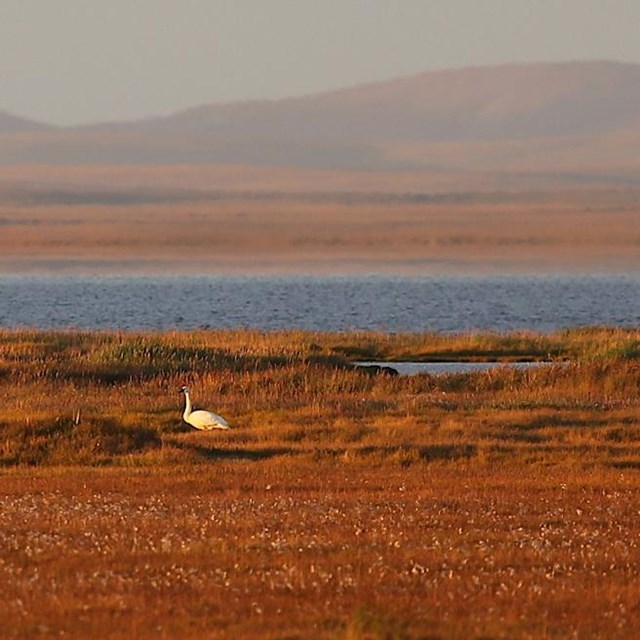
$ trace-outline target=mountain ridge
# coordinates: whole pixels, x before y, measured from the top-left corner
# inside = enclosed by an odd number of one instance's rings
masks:
[[[115,128],[185,132],[264,134],[264,128],[282,135],[295,129],[296,135],[312,139],[349,139],[353,141],[368,142],[382,138],[386,141],[415,140],[434,142],[468,139],[486,139],[578,134],[610,131],[628,124],[634,115],[640,122],[640,65],[607,61],[585,62],[513,64],[431,71],[389,80],[363,84],[291,98],[214,103],[190,108],[167,115],[106,125]],[[104,125],[96,124],[88,128],[99,131]],[[384,118],[394,120],[385,126]]]
[[[5,110],[0,110],[0,134],[5,133],[13,133],[29,131],[42,131],[54,129],[54,126],[31,119],[16,115]]]
[[[625,181],[640,185],[640,161],[636,152],[640,139],[640,64],[609,61],[512,64],[429,71],[393,79],[278,100],[255,100],[201,105],[167,115],[128,121],[55,128],[35,123],[21,127],[20,118],[0,136],[0,164],[147,165],[230,165],[296,167],[343,170],[505,172],[528,172],[570,176],[579,183],[622,172]]]

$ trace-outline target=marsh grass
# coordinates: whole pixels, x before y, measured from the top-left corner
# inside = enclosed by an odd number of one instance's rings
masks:
[[[251,458],[214,457],[207,465],[183,466],[167,472],[159,468],[8,469],[2,476],[0,591],[5,606],[0,610],[0,624],[4,637],[208,638],[481,638],[634,637],[638,621],[638,470],[627,466],[616,469],[529,465],[523,474],[523,460],[499,465],[451,464],[383,465],[324,458],[311,464],[305,459],[274,457]]]
[[[640,332],[592,328],[549,335],[419,335],[217,332],[146,334],[0,331],[0,598],[0,629],[2,637],[208,638],[480,638],[631,637],[640,624],[640,554],[638,521],[640,453],[640,362],[636,354]],[[349,366],[346,354],[412,359],[494,353],[498,359],[552,357],[548,366],[451,375],[371,376]],[[224,415],[234,428],[224,433],[200,433],[183,424],[180,385],[191,384],[195,403]]]
[[[522,447],[545,446],[547,462],[557,461],[576,445],[574,453],[618,439],[620,449],[635,460],[635,440],[622,438],[617,415],[630,426],[638,415],[640,364],[637,356],[638,332],[606,329],[584,329],[543,336],[532,334],[447,335],[326,334],[298,332],[266,333],[248,331],[169,333],[164,334],[0,332],[0,383],[5,399],[0,421],[2,464],[106,464],[121,456],[143,455],[149,461],[148,449],[175,446],[175,435],[183,439],[180,449],[187,452],[186,441],[200,436],[181,422],[181,385],[193,386],[195,401],[230,418],[237,430],[214,440],[218,447],[256,445],[275,448],[286,442],[288,455],[315,456],[343,454],[347,459],[369,458],[403,462],[447,458],[419,453],[433,446],[456,452],[461,445],[486,455],[495,449],[506,455],[505,443],[510,443],[514,455],[520,455]],[[350,367],[345,354],[391,359],[472,358],[489,353],[506,360],[552,356],[549,366],[525,369],[498,368],[487,372],[433,376],[424,374],[407,377],[371,376]],[[610,456],[623,455],[610,447]]]
[[[379,611],[372,607],[363,606],[356,610],[346,629],[345,640],[410,640],[411,636],[407,630],[409,625],[405,622],[394,619],[389,613],[383,611]]]
[[[150,427],[127,427],[112,418],[93,419],[89,422],[76,422],[72,420],[62,420],[30,422],[25,425],[15,424],[0,424],[0,432],[4,438],[0,450],[0,466],[21,465],[49,465],[106,464],[115,461],[116,457],[142,453],[161,446],[161,439],[157,430]]]

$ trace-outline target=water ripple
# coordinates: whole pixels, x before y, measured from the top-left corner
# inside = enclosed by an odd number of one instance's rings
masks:
[[[233,328],[246,327],[268,330],[297,328],[313,330],[455,331],[486,330],[504,331],[522,329],[546,332],[566,327],[587,325],[638,326],[640,322],[640,274],[625,275],[445,277],[360,276],[299,277],[186,276],[88,277],[0,276],[0,326],[7,328],[150,329]]]

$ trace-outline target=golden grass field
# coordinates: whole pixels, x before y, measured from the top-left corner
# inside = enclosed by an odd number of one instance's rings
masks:
[[[427,174],[350,174],[349,189],[339,173],[255,169],[249,175],[239,168],[182,168],[74,169],[49,167],[45,170],[7,168],[0,183],[0,273],[30,272],[129,273],[401,272],[418,274],[583,271],[627,271],[640,269],[640,191],[607,189],[585,191],[474,193],[432,190]],[[238,176],[246,178],[241,190]]]
[[[634,638],[640,625],[640,331],[585,328],[553,334],[438,335],[223,332],[151,333],[0,332],[0,638],[373,638]],[[347,365],[355,359],[444,359],[547,360],[550,365],[523,370],[501,368],[487,373],[402,376],[368,375]],[[230,432],[200,433],[181,422],[181,384],[191,385],[195,403],[224,415],[234,427]]]

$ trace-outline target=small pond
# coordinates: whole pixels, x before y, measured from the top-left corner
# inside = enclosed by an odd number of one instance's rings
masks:
[[[500,367],[523,369],[534,367],[547,366],[558,363],[550,362],[394,362],[368,361],[366,362],[354,362],[353,365],[360,367],[389,367],[396,370],[401,375],[411,375],[421,373],[428,373],[434,375],[456,373],[466,373],[488,371]]]

